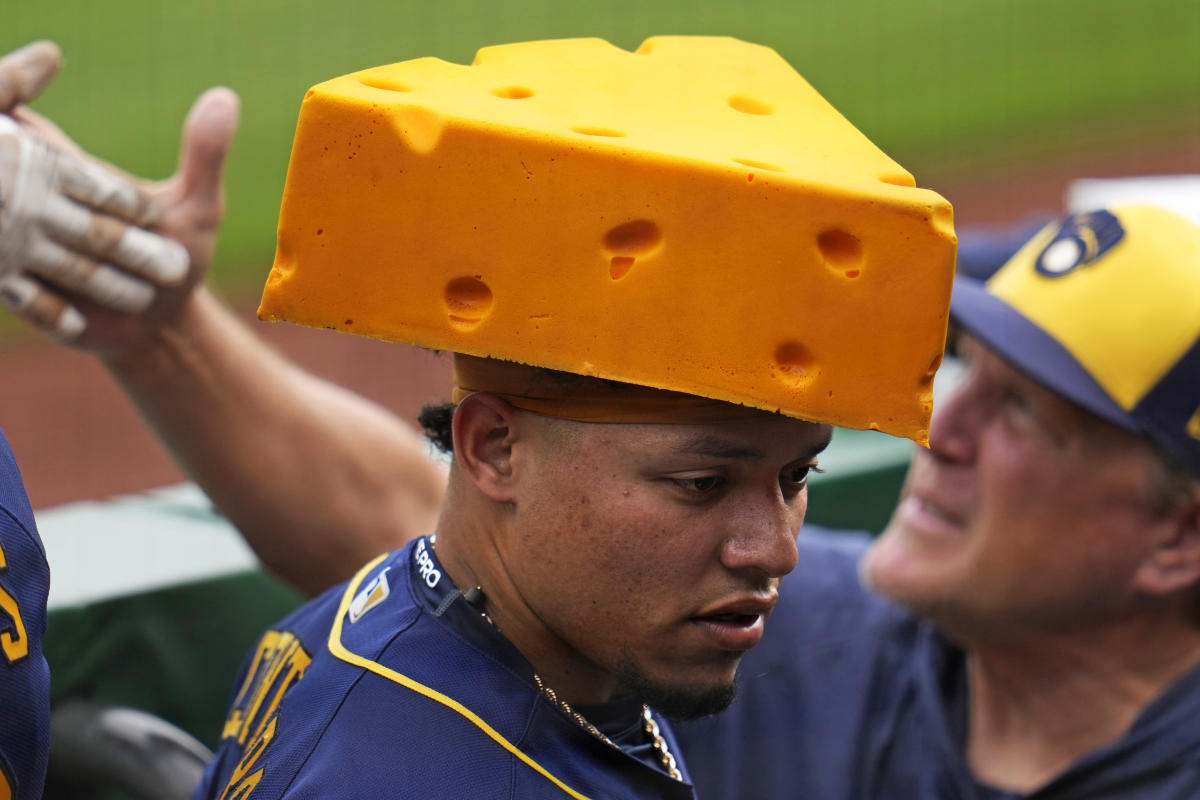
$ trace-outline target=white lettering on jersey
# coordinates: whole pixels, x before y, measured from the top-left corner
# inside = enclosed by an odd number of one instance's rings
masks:
[[[441,572],[435,566],[431,557],[426,548],[426,543],[423,539],[418,542],[416,549],[416,562],[419,573],[429,588],[435,588],[439,582],[442,576]]]

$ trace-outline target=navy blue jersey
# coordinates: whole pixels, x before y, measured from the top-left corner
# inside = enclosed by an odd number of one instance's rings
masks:
[[[700,797],[721,800],[994,800],[1027,797],[1033,800],[1193,800],[1200,797],[1200,669],[1194,669],[1144,710],[1126,736],[1080,759],[1052,782],[1030,795],[1015,795],[977,784],[969,773],[962,747],[966,731],[966,680],[963,654],[929,625],[861,588],[856,566],[869,541],[863,537],[823,533],[806,527],[800,538],[799,568],[783,580],[781,599],[769,621],[763,642],[745,657],[740,672],[738,697],[727,711],[715,717],[675,726]]]
[[[472,798],[694,798],[690,784],[672,779],[638,745],[618,748],[594,736],[548,701],[536,686],[530,664],[462,596],[445,576],[425,538],[375,561],[351,581],[312,601],[265,635],[243,670],[216,754],[195,797],[261,800],[283,797],[411,798],[424,800]],[[613,740],[645,739],[621,734],[629,719],[609,727]],[[673,753],[678,751],[672,732],[659,720]]]
[[[7,440],[0,433],[0,800],[15,798],[34,800],[42,796],[49,745],[49,670],[42,652],[42,640],[46,625],[46,605],[49,586],[49,569],[23,483]]]

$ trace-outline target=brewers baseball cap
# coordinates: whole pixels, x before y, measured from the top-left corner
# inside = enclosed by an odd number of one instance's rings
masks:
[[[1026,374],[1106,421],[1156,442],[1194,474],[1200,477],[1200,226],[1161,208],[1131,205],[1074,214],[1044,227],[985,283],[962,275],[956,278],[950,313],[955,321]]]

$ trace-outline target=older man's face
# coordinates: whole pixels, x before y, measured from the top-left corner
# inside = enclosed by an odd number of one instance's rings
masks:
[[[795,539],[806,509],[806,477],[830,437],[829,427],[747,410],[743,420],[711,425],[545,423],[548,429],[533,451],[522,451],[527,477],[514,504],[515,536],[497,545],[527,608],[566,646],[572,672],[592,672],[670,713],[682,716],[713,712],[729,700],[736,664],[762,635],[764,622],[776,599],[779,578],[796,565]]]
[[[1150,449],[1137,438],[1095,418],[1027,378],[981,344],[967,342],[968,370],[960,385],[934,412],[930,450],[917,453],[892,522],[863,562],[864,576],[874,588],[938,622],[952,635],[965,639],[1020,635],[1036,629],[1064,630],[1116,612],[1131,601],[1133,573],[1153,549],[1149,477],[1155,467]]]

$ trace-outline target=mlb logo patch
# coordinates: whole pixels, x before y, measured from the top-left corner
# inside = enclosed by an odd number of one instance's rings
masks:
[[[386,578],[390,567],[387,567],[368,583],[353,599],[349,607],[349,621],[353,624],[369,611],[382,603],[390,595],[390,588]]]
[[[1047,277],[1063,277],[1079,267],[1088,265],[1096,261],[1121,240],[1125,232],[1119,220],[1110,212],[1104,210],[1072,215],[1063,222],[1054,238],[1036,258],[1034,265],[1037,272]]]

